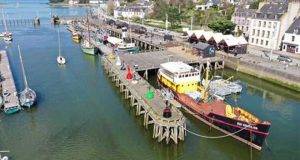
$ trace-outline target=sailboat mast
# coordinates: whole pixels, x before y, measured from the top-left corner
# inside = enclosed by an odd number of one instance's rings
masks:
[[[209,70],[210,64],[208,60],[207,62],[206,72],[205,81],[205,87],[203,93],[203,98],[204,102],[207,102],[208,100],[208,93],[209,79]]]
[[[19,57],[20,57],[21,66],[23,75],[23,77],[25,88],[28,88],[27,77],[26,79],[25,71],[22,58],[20,48],[18,44]]]
[[[90,45],[90,35],[89,22],[88,13],[88,9],[87,11],[87,20],[88,34],[88,41]]]
[[[61,47],[60,36],[60,32],[58,27],[57,32],[58,32],[58,36],[59,50],[59,56],[61,56]]]
[[[6,19],[5,21],[4,12],[2,8],[2,14],[4,26],[6,32],[7,32]]]

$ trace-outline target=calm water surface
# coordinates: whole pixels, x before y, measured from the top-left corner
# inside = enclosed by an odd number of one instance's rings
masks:
[[[38,13],[42,19],[42,25],[36,28],[30,25],[8,26],[14,34],[14,42],[10,45],[0,42],[0,49],[8,50],[9,58],[11,63],[16,85],[19,91],[23,89],[23,83],[17,49],[17,44],[21,46],[26,71],[30,87],[36,91],[38,96],[37,105],[31,109],[26,109],[16,115],[8,116],[0,111],[0,150],[10,150],[9,156],[15,160],[78,160],[87,159],[91,160],[102,159],[146,159],[152,160],[161,159],[197,159],[220,160],[242,160],[250,158],[249,147],[231,138],[214,140],[199,138],[188,134],[184,142],[174,145],[159,143],[152,139],[152,129],[144,129],[141,118],[135,117],[134,110],[129,109],[129,104],[118,91],[106,76],[100,63],[101,56],[92,57],[81,53],[80,46],[71,40],[71,36],[64,26],[60,26],[62,46],[62,53],[67,60],[67,65],[58,67],[56,60],[58,49],[56,28],[49,23],[50,12],[60,15],[71,16],[81,15],[85,14],[85,8],[65,8],[61,7],[51,8],[42,1],[19,1],[19,8],[16,9],[16,1],[1,0],[0,3],[8,17],[34,17]],[[241,80],[244,88],[243,94],[230,98],[229,103],[241,106],[261,118],[272,122],[271,133],[267,140],[268,144],[260,152],[253,150],[253,159],[257,160],[264,159],[300,159],[300,98],[299,94],[252,77],[229,70],[225,70],[220,74],[232,75]],[[216,131],[209,132],[209,128],[201,124],[186,113],[188,128],[200,134],[214,136],[223,134]]]

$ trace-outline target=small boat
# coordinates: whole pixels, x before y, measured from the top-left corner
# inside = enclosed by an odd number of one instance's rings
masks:
[[[20,106],[11,106],[13,107],[8,107],[4,108],[4,110],[5,114],[10,115],[18,112],[22,109],[21,108]]]
[[[198,84],[200,83],[200,71],[197,69],[183,62],[168,62],[160,65],[160,68],[158,72],[158,82],[161,88],[171,91],[175,99],[183,105],[182,108],[196,118],[200,123],[204,123],[222,132],[227,136],[230,136],[244,143],[253,147],[260,151],[265,140],[269,134],[269,130],[271,126],[271,123],[267,121],[262,121],[254,115],[239,107],[234,107],[221,100],[217,99],[208,93],[208,83],[206,83],[204,88]],[[208,82],[209,68],[209,61],[207,64],[205,80]]]
[[[78,40],[78,42],[81,38],[81,36],[78,32],[74,31],[76,32],[72,32],[72,39],[74,40]]]
[[[65,58],[61,55],[61,46],[60,42],[61,44],[60,39],[60,33],[58,28],[57,33],[58,31],[58,36],[59,50],[59,56],[57,58],[57,63],[61,65],[65,64],[66,62]]]
[[[14,39],[10,36],[6,36],[2,38],[5,40],[3,41],[10,42]]]
[[[64,57],[60,56],[58,56],[57,59],[58,64],[62,65],[66,63],[66,61]]]
[[[19,45],[18,47],[19,53],[21,65],[23,76],[25,87],[25,88],[20,94],[20,100],[21,106],[24,106],[29,108],[35,103],[36,99],[36,95],[35,91],[34,91],[30,88],[29,88],[26,77],[25,72],[24,66],[23,63],[21,53]]]
[[[228,96],[234,94],[243,92],[242,91],[242,86],[236,82],[232,82],[228,80],[222,79],[222,77],[218,76],[214,76],[212,80],[209,81],[208,88],[210,94],[213,95],[218,96],[216,97],[221,97],[225,98],[225,96]],[[202,83],[203,86],[205,86],[205,80],[203,80]]]

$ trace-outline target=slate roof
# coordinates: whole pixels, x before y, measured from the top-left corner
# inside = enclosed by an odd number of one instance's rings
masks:
[[[261,9],[258,11],[261,13],[276,14],[280,14],[280,13],[282,14],[287,12],[288,8],[288,3],[273,4],[273,3],[271,4],[267,4],[263,5]]]
[[[233,15],[239,17],[251,17],[257,12],[255,11],[257,10],[253,9],[239,8],[241,7],[237,8],[236,8]]]
[[[286,32],[287,33],[294,33],[295,31],[295,34],[300,35],[300,17],[298,17],[291,25]]]
[[[196,49],[203,50],[205,50],[208,46],[209,48],[210,44],[199,42],[196,44],[197,43],[192,44],[192,47]]]
[[[284,2],[286,3],[276,3],[264,4],[259,11],[255,14],[255,18],[260,19],[274,19],[272,20],[280,19],[280,18],[283,14],[287,12],[288,8],[288,2]]]

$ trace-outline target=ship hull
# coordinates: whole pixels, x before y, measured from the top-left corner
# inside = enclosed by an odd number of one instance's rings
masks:
[[[175,99],[183,105],[184,105],[183,108],[197,119],[201,121],[207,125],[212,127],[224,133],[229,135],[234,138],[248,145],[249,145],[258,150],[261,150],[263,143],[268,135],[269,133],[270,124],[262,124],[250,125],[244,122],[226,117],[221,115],[219,115],[212,113],[205,114],[204,112],[199,112],[199,109],[198,111],[194,108],[189,105],[191,100],[192,101],[194,100],[184,94],[179,94],[170,88],[165,85],[158,79],[158,84],[159,82],[160,87],[167,88],[168,88],[173,92],[174,96]],[[189,101],[186,100],[189,99]],[[201,106],[201,104],[198,105]],[[236,134],[231,134],[234,133]]]
[[[95,55],[96,52],[94,47],[89,48],[87,47],[81,47],[82,51],[86,54],[91,55]]]
[[[13,108],[6,109],[4,110],[5,114],[9,115],[19,112],[21,110],[20,107],[11,107]]]

